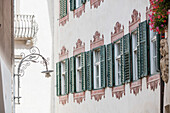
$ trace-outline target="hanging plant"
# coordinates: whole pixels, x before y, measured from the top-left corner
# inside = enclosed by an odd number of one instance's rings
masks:
[[[155,32],[158,32],[160,35],[160,33],[164,33],[168,26],[168,9],[170,9],[170,0],[150,0],[151,6],[151,10],[152,14],[149,15],[150,21],[149,26],[150,24],[151,28],[149,28]]]

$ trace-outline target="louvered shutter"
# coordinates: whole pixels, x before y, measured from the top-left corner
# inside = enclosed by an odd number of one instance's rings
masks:
[[[67,15],[67,0],[63,0],[63,17]]]
[[[100,47],[100,68],[101,82],[101,86],[102,88],[106,87],[106,67],[105,69],[106,66],[106,62],[105,64],[106,61],[105,60],[106,56],[105,58],[106,53],[105,50],[105,46],[106,45]]]
[[[160,70],[160,34],[157,34],[157,38],[156,36],[157,40],[156,39],[157,43],[157,49],[156,47],[157,51],[157,69],[156,69],[158,73]]]
[[[130,82],[130,34],[128,34],[124,36],[123,39],[123,48],[124,62],[124,75],[125,79],[124,77],[125,81],[126,82]]]
[[[81,53],[81,63],[82,69],[81,67],[82,73],[82,90],[85,91],[86,89],[86,70],[85,65],[86,67],[85,63],[86,65],[86,53],[84,52],[85,53]]]
[[[64,17],[63,16],[63,0],[60,0],[60,18]]]
[[[137,45],[138,43],[137,50],[137,68],[138,78],[141,78],[140,71],[141,71],[140,68],[140,44],[139,31],[139,27],[137,30]]]
[[[65,94],[68,94],[69,92],[69,60],[67,59],[65,59]]]
[[[86,52],[86,64],[87,62],[86,67],[86,71],[87,73],[86,72],[87,82],[87,90],[92,90],[92,62],[91,57],[92,59],[92,55],[91,51],[87,51],[89,52]]]
[[[75,56],[71,57],[69,61],[70,61],[69,65],[69,69],[70,73],[69,72],[70,76],[70,92],[72,93],[76,92],[75,91],[76,86],[75,88],[76,83],[74,82],[76,82],[75,73],[75,69],[74,65],[75,65],[74,57]]]
[[[56,64],[56,86],[57,96],[60,96],[61,94],[61,63],[59,62],[57,63]]]
[[[112,52],[113,48],[112,44],[113,43],[107,45],[107,73],[108,83],[108,87],[113,87],[113,66],[114,68],[113,63],[113,50]]]
[[[87,0],[80,0],[82,1],[80,2],[84,4],[86,1]]]
[[[70,0],[70,11],[73,11],[75,8],[76,1],[74,0]]]
[[[124,72],[124,61],[123,48],[123,36],[120,40],[120,50],[121,54],[120,52],[121,56],[121,79],[122,85],[125,81]]]
[[[140,67],[139,78],[146,76],[148,73],[147,57],[147,21],[146,21],[139,23],[139,43],[140,51],[139,49],[140,53]]]

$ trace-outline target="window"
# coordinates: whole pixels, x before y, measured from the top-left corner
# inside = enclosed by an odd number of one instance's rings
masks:
[[[121,46],[120,41],[117,41],[115,44],[115,85],[120,85],[121,83]]]
[[[67,59],[66,59],[60,62],[56,63],[56,84],[57,88],[56,86],[57,90],[56,88],[57,92],[57,96],[64,95],[69,93],[69,89],[68,91],[69,87],[67,86],[69,86],[68,82],[69,82],[68,76],[69,78],[68,73],[68,64],[69,60]]]
[[[158,57],[159,53],[159,47],[158,49],[159,44],[158,46],[159,42],[158,43],[159,39],[159,38],[157,33],[150,30],[150,56],[151,70],[151,74],[155,74],[155,73],[159,72],[159,65],[158,67],[159,59],[159,55]]]
[[[82,91],[82,72],[81,59],[81,55],[78,55],[76,58],[76,92],[78,92]]]
[[[67,14],[67,0],[60,0],[60,19],[66,16]]]
[[[83,5],[86,1],[87,0],[70,0],[70,10],[73,11]]]
[[[96,49],[98,50],[93,51],[94,59],[94,87],[95,89],[100,88],[101,88],[101,84],[100,80],[101,82],[100,68],[100,49]]]
[[[138,61],[137,57],[138,59],[137,54],[137,48],[139,45],[138,44],[138,40],[137,42],[138,38],[138,29],[133,32],[132,33],[132,54],[133,58],[132,56],[133,60],[132,63],[133,61],[133,80],[138,80],[138,66],[137,61],[138,63],[137,59]]]
[[[65,86],[66,88],[65,84],[66,86],[65,81],[65,62],[63,62],[65,61],[61,62],[61,94],[64,95],[65,93]]]
[[[76,9],[80,7],[81,5],[82,7],[83,2],[82,4],[82,0],[76,0]]]

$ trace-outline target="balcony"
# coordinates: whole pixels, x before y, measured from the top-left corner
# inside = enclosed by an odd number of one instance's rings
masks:
[[[38,26],[35,20],[35,16],[33,15],[15,15],[14,18],[14,37],[15,43],[18,42],[22,43],[23,44],[28,46],[33,45],[33,40],[34,40],[38,30]]]

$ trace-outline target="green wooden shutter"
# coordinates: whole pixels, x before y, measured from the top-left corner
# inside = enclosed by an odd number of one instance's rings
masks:
[[[60,0],[60,18],[64,17],[63,16],[63,0]]]
[[[75,92],[76,86],[75,88],[76,83],[74,82],[76,82],[75,73],[75,69],[74,65],[75,65],[74,57],[75,56],[71,57],[69,61],[70,61],[69,65],[70,77],[70,92],[73,93]]]
[[[160,34],[157,34],[157,38],[156,36],[157,40],[156,39],[157,43],[157,49],[156,47],[157,51],[157,62],[156,66],[157,64],[157,69],[156,69],[159,73],[160,69]]]
[[[113,48],[112,44],[113,43],[107,45],[107,73],[108,83],[108,87],[113,87],[113,55],[112,57],[113,53],[113,50],[112,52]]]
[[[63,0],[63,17],[67,15],[67,0]]]
[[[137,50],[137,68],[138,78],[141,78],[140,71],[141,71],[140,68],[140,43],[139,32],[139,28],[137,28],[137,45],[138,43]]]
[[[86,56],[85,58],[86,53],[84,52],[85,53],[81,53],[81,63],[82,69],[81,67],[82,73],[82,90],[85,91],[86,89],[86,70],[85,65],[86,67],[85,63],[86,65]]]
[[[80,0],[82,1],[80,2],[84,4],[86,1],[87,0]]]
[[[70,0],[70,11],[73,11],[75,8],[76,1],[74,0]]]
[[[106,87],[106,64],[105,61],[106,63],[105,57],[106,59],[105,55],[106,55],[105,49],[105,45],[103,46],[101,46],[100,49],[100,68],[101,82],[101,86],[102,88]]]
[[[92,55],[91,51],[87,51],[89,52],[86,52],[86,64],[87,62],[86,66],[86,70],[87,74],[86,73],[87,81],[87,90],[92,90],[92,62],[91,57],[92,59]]]
[[[124,54],[123,49],[123,36],[120,40],[120,45],[121,59],[121,79],[122,85],[125,81],[124,72],[124,57],[123,52]]]
[[[65,94],[68,94],[69,92],[69,60],[67,59],[65,59]]]
[[[57,63],[56,64],[56,86],[57,96],[60,96],[61,94],[61,63],[59,62]]]
[[[124,36],[123,39],[123,48],[124,62],[124,72],[125,82],[130,82],[130,34],[128,34]]]
[[[139,49],[140,53],[140,67],[139,78],[146,76],[148,74],[148,70],[147,57],[147,21],[145,21],[140,23],[139,24],[139,43],[140,51]]]

